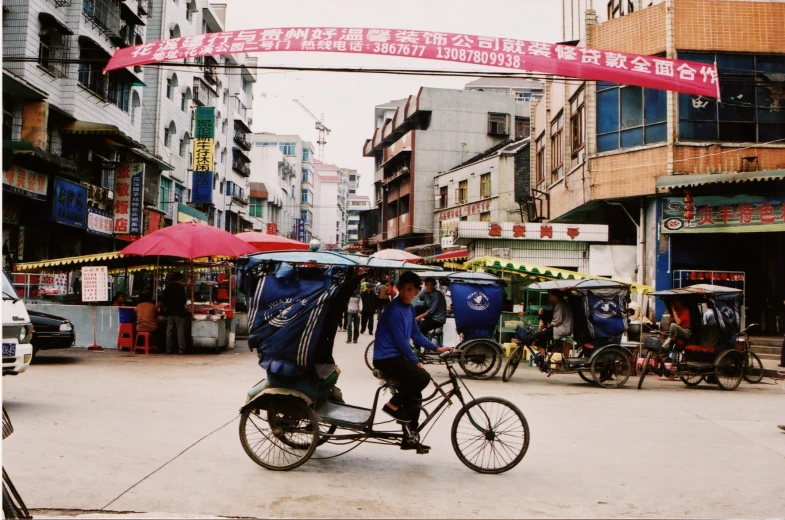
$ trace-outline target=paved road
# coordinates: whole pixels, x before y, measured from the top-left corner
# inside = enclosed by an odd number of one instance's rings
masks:
[[[3,380],[3,398],[16,430],[3,444],[3,463],[29,506],[46,515],[52,510],[164,512],[179,515],[296,517],[777,517],[785,510],[785,436],[775,426],[785,421],[785,390],[782,385],[742,385],[736,392],[723,392],[709,385],[690,390],[680,383],[648,379],[642,392],[632,384],[618,390],[593,389],[574,376],[546,377],[525,366],[510,381],[467,381],[475,396],[497,395],[514,401],[528,417],[532,435],[528,454],[519,466],[503,475],[478,475],[462,465],[453,452],[448,433],[457,408],[451,407],[426,439],[433,449],[428,456],[368,443],[337,459],[312,460],[293,472],[269,472],[257,466],[244,454],[238,439],[237,420],[197,443],[201,439],[236,417],[247,390],[264,376],[253,354],[242,348],[218,355],[163,356],[75,350],[44,353],[26,374]],[[343,371],[339,384],[348,403],[369,407],[378,384],[362,362],[364,344],[336,344],[336,357]],[[329,445],[316,452],[323,457],[339,452]],[[441,367],[430,367],[437,380],[446,374]]]

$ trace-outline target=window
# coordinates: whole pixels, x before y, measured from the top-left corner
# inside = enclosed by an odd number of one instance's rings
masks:
[[[104,74],[103,69],[108,61],[108,56],[102,49],[86,45],[80,45],[78,72],[78,82],[85,87],[102,97],[106,95],[106,78],[109,76]]]
[[[483,222],[490,222],[491,220],[491,213],[489,212],[484,212],[480,213],[480,221]]]
[[[762,143],[785,139],[785,99],[780,78],[785,72],[785,56],[779,55],[725,54],[712,54],[679,52],[679,59],[713,64],[715,59],[719,70],[719,80],[722,103],[718,104],[715,100],[698,96],[679,94],[679,139],[689,141],[757,142]]]
[[[172,143],[172,139],[176,132],[176,129],[174,121],[171,121],[164,131],[164,143],[166,147],[171,147]]]
[[[180,141],[179,150],[179,155],[180,157],[184,157],[186,151],[186,147],[185,142],[182,138]]]
[[[301,221],[302,219],[305,224],[311,224],[312,222],[311,223],[310,211],[306,210],[301,210]]]
[[[609,20],[615,18],[622,16],[621,7],[622,0],[610,0],[607,5],[607,14]]]
[[[515,117],[515,139],[522,139],[530,136],[529,122],[528,118],[519,117]]]
[[[66,75],[66,65],[59,61],[66,58],[69,50],[66,44],[67,40],[58,32],[57,28],[51,27],[44,27],[40,34],[39,56],[38,63],[56,76],[63,77]]]
[[[228,119],[224,119],[222,123],[221,131],[223,135],[227,134],[228,126]]]
[[[190,136],[186,131],[180,141],[179,156],[185,158],[189,148],[190,142]]]
[[[284,155],[291,156],[296,156],[296,142],[283,142],[279,144],[279,148]]]
[[[109,73],[106,78],[107,92],[107,99],[113,103],[125,112],[130,112],[130,100],[132,87],[131,83],[126,82],[122,80],[118,73]]]
[[[480,198],[487,198],[491,196],[491,173],[486,173],[481,175],[480,180]]]
[[[535,166],[536,172],[536,185],[544,184],[545,178],[545,155],[544,136],[544,132],[536,141],[535,145],[536,147],[536,162]]]
[[[597,151],[601,152],[666,141],[666,92],[661,90],[647,89],[635,86],[620,86],[616,84],[604,82],[597,82]]]
[[[500,135],[502,136],[509,135],[509,114],[489,113],[489,121],[488,134],[493,135]]]
[[[584,92],[582,88],[570,101],[570,123],[571,145],[571,155],[573,158],[577,157],[579,150],[583,149],[585,141],[584,120],[585,107]]]
[[[296,193],[296,187],[295,185],[291,185],[291,198],[294,199],[295,199]]]
[[[310,149],[304,148],[303,151],[303,159],[302,157],[303,162],[311,162],[311,156],[312,152]]]
[[[443,209],[448,207],[448,186],[441,186],[439,192],[439,209]]]
[[[551,140],[551,177],[550,182],[554,183],[563,178],[564,172],[563,124],[563,113],[560,113],[551,123],[551,128],[550,132]]]
[[[172,76],[167,79],[166,94],[167,98],[174,100],[174,93],[175,89],[178,85],[178,80],[176,74],[172,74]]]
[[[256,198],[252,197],[249,204],[249,216],[254,217],[263,218],[264,199],[260,198]]]
[[[305,183],[310,183],[312,184],[311,174],[309,170],[303,167],[302,172],[302,182]]]
[[[466,203],[468,199],[468,181],[464,180],[459,182],[459,186],[456,192],[456,203],[461,204]]]
[[[310,190],[304,189],[301,194],[301,202],[303,203],[312,204],[313,202],[312,194]]]
[[[179,202],[184,202],[188,200],[188,190],[184,185],[179,183],[175,183],[175,200]]]
[[[186,92],[181,93],[181,111],[185,112],[187,109],[188,98]]]
[[[227,153],[227,149],[225,146],[221,151],[220,158],[222,166],[223,165],[226,163]]]
[[[169,35],[170,38],[178,38],[181,36],[181,32],[179,26],[180,25],[175,24],[174,26],[170,28]]]
[[[159,206],[160,210],[166,212],[167,214],[170,213],[170,203],[171,181],[170,179],[165,177],[161,177],[160,181],[159,200]]]

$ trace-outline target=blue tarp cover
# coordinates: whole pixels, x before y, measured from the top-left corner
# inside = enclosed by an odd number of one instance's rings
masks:
[[[502,285],[491,285],[460,282],[453,279],[450,284],[450,289],[457,331],[462,332],[469,330],[475,330],[473,336],[477,337],[476,331],[488,331],[493,332],[498,324],[502,309],[503,289]]]

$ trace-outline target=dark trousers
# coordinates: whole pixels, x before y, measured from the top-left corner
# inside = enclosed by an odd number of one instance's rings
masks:
[[[554,329],[549,327],[543,331],[539,331],[535,333],[532,345],[540,347],[543,347],[550,341],[554,339],[553,332]]]
[[[427,371],[401,356],[372,361],[374,367],[380,370],[387,376],[400,381],[397,392],[390,401],[394,406],[403,406],[411,421],[409,425],[410,430],[414,430],[418,427],[422,394],[422,390],[427,387],[431,379]]]
[[[781,350],[781,354],[780,367],[785,367],[785,341],[784,339],[782,345]]]
[[[433,330],[443,327],[444,323],[439,322],[433,319],[429,315],[420,321],[418,325],[421,332],[424,335]]]
[[[360,330],[361,333],[365,333],[366,325],[370,335],[374,334],[373,333],[374,325],[374,319],[375,315],[374,311],[369,312],[362,312],[361,314],[362,318]]]
[[[356,313],[346,313],[346,319],[347,343],[353,340],[354,343],[356,343],[359,335],[360,321],[360,316]]]
[[[177,345],[177,351],[181,354],[186,354],[187,334],[186,327],[190,326],[190,318],[186,316],[168,316],[167,319],[166,346],[166,351],[172,355],[175,351],[175,345]]]

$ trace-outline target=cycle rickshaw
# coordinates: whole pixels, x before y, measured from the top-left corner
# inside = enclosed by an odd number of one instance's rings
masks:
[[[496,276],[487,273],[430,271],[419,274],[424,279],[431,276],[441,284],[448,284],[451,292],[452,309],[457,331],[463,339],[448,356],[442,357],[434,352],[414,350],[423,364],[431,364],[442,363],[447,358],[458,361],[459,365],[467,376],[474,379],[489,379],[496,375],[501,367],[503,355],[502,346],[493,338],[502,312],[503,293],[505,282]],[[365,349],[365,363],[370,370],[374,370],[372,362],[374,340]],[[441,328],[428,335],[432,340],[441,334]]]
[[[546,349],[546,356],[538,368],[547,375],[577,373],[584,381],[607,388],[618,388],[626,383],[633,371],[633,358],[628,347],[621,344],[621,337],[627,329],[626,311],[630,285],[615,281],[590,279],[586,280],[559,280],[536,283],[529,286],[526,290],[557,291],[566,295],[568,304],[573,313],[573,332],[574,344],[570,357],[556,361],[553,352],[562,352],[562,341],[552,342]],[[518,336],[521,343],[510,355],[503,372],[503,381],[509,381],[523,358],[525,348],[534,356],[538,349],[531,344],[533,329],[519,327]]]
[[[368,268],[423,269],[415,265],[326,252],[299,251],[256,254],[238,259],[238,284],[249,297],[249,347],[258,349],[259,363],[267,372],[267,378],[250,390],[241,412],[239,431],[242,445],[249,457],[264,468],[272,470],[291,470],[306,462],[320,445],[327,443],[354,447],[363,442],[400,446],[403,441],[418,443],[453,400],[457,399],[461,406],[452,424],[451,435],[453,450],[464,465],[480,473],[500,473],[512,469],[523,459],[529,445],[529,428],[523,413],[509,401],[492,397],[474,398],[465,383],[458,378],[450,359],[445,359],[449,380],[436,384],[432,395],[423,398],[422,407],[425,418],[415,430],[394,431],[385,425],[394,421],[377,422],[377,406],[381,391],[396,391],[397,382],[387,379],[379,370],[374,373],[383,382],[374,395],[372,408],[366,408],[345,404],[336,383],[340,372],[333,358],[333,346],[343,309]]]
[[[669,334],[665,331],[645,336],[643,347],[647,350],[638,384],[640,390],[647,373],[652,372],[660,376],[680,378],[685,385],[693,387],[703,382],[717,384],[722,390],[734,390],[745,376],[751,382],[758,382],[762,377],[762,367],[757,356],[749,352],[739,336],[746,336],[747,329],[740,331],[740,311],[739,307],[742,290],[709,284],[699,284],[682,288],[654,292],[649,295],[659,297],[668,305],[678,298],[690,314],[690,336],[688,340],[677,339],[671,351],[672,360],[662,356],[663,338]],[[707,324],[706,316],[714,316],[711,324]]]

